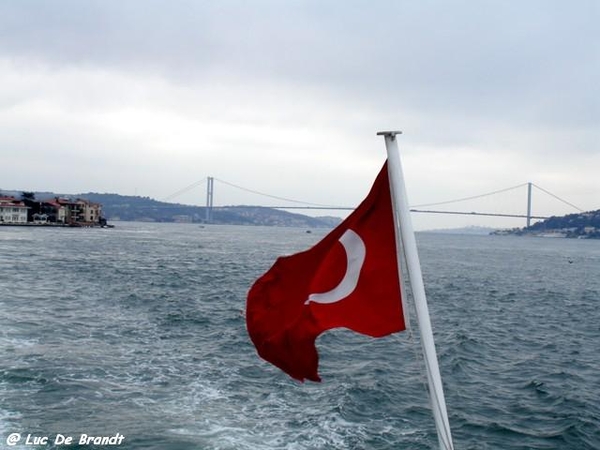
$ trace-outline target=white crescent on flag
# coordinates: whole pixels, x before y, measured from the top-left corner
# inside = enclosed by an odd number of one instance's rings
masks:
[[[364,242],[357,233],[348,228],[339,239],[346,253],[347,259],[347,267],[344,276],[338,285],[330,291],[322,293],[311,293],[305,303],[305,305],[311,302],[326,304],[334,303],[344,299],[348,296],[355,290],[366,255],[366,248]]]

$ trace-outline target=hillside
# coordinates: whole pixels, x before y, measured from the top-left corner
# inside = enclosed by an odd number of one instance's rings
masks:
[[[564,216],[554,216],[524,228],[519,228],[494,233],[497,234],[507,234],[533,236],[552,237],[587,238],[600,239],[600,210],[596,210],[582,213],[571,214]]]
[[[81,198],[94,202],[102,204],[103,215],[110,222],[119,220],[126,221],[206,223],[206,208],[197,206],[163,202],[146,197],[101,193],[59,194],[48,192],[35,192],[35,199],[44,200],[58,196],[64,197]],[[220,224],[283,226],[292,226],[312,228],[330,228],[336,226],[342,219],[334,217],[313,217],[271,208],[258,206],[227,206],[227,207],[213,207],[211,223]],[[9,191],[3,190],[2,193],[20,198],[22,191]]]

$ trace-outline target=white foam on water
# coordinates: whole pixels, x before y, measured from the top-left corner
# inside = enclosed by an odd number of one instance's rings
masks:
[[[22,420],[22,416],[18,413],[7,410],[0,407],[0,442],[4,443],[7,436],[11,433],[20,432],[24,431],[16,428],[12,423],[12,421],[18,422],[18,421]],[[0,383],[0,398],[6,398],[7,387],[6,387],[5,383]]]
[[[201,389],[198,382],[194,387],[196,392],[189,397],[197,400],[186,403],[184,416],[187,420],[186,426],[169,429],[172,434],[187,437],[201,448],[209,448],[213,450],[297,450],[343,448],[350,448],[349,443],[361,443],[368,439],[368,426],[373,425],[376,429],[389,430],[389,426],[382,423],[358,423],[344,419],[339,412],[333,409],[329,411],[321,411],[316,408],[305,408],[306,405],[291,405],[285,397],[274,393],[268,394],[257,403],[253,403],[250,397],[245,402],[235,395],[228,397],[221,389],[205,386]],[[183,412],[170,409],[170,414]]]

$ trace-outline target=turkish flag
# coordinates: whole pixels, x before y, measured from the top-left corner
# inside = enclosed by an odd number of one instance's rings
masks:
[[[394,222],[386,162],[378,175],[368,196],[341,224],[309,250],[289,256],[280,257],[270,269],[256,281],[249,291],[246,308],[247,329],[259,355],[298,380],[321,381],[318,372],[318,355],[314,340],[323,332],[332,328],[343,327],[374,337],[381,337],[405,329],[398,272]]]

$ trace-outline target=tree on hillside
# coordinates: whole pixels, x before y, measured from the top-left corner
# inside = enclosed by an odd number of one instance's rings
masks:
[[[21,192],[21,199],[25,205],[29,208],[27,211],[27,221],[29,222],[33,221],[34,214],[39,214],[41,209],[41,203],[35,199],[35,192]]]

